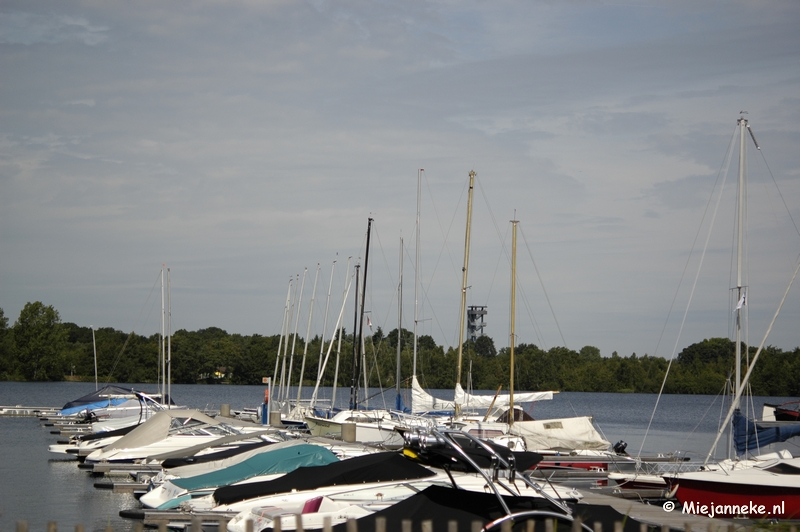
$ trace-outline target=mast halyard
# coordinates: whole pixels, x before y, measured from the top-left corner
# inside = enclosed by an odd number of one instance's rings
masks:
[[[466,299],[468,272],[469,252],[470,244],[472,207],[474,183],[476,175],[473,169],[469,174],[469,185],[467,205],[467,214],[465,238],[464,258],[462,270],[461,304],[457,362],[456,375],[456,387],[460,386],[461,382],[462,364],[465,322],[466,316]],[[456,402],[454,405],[455,417],[459,418],[461,414],[461,405]]]

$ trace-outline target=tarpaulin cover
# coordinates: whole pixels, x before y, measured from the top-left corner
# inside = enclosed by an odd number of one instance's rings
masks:
[[[252,498],[298,490],[307,490],[328,486],[420,479],[434,476],[435,473],[421,465],[415,463],[396,452],[381,452],[356,457],[322,466],[312,468],[302,467],[274,480],[221,487],[214,492],[214,499],[220,504],[229,504]]]

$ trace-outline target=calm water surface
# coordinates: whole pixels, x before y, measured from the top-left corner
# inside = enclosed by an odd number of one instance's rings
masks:
[[[109,524],[117,532],[133,530],[134,522],[118,517],[120,510],[139,506],[133,496],[94,488],[97,479],[78,469],[76,460],[47,452],[48,446],[63,437],[51,434],[52,428],[43,426],[37,418],[2,417],[0,421],[0,531],[15,530],[17,520],[28,521],[31,531],[44,531],[49,521],[57,522],[60,530],[73,530],[76,524],[83,524],[87,531],[104,531]],[[564,393],[556,394],[554,400],[537,403],[527,410],[536,419],[591,414],[606,439],[613,443],[622,440],[628,443],[628,452],[635,455],[643,448],[642,456],[683,450],[696,459],[705,457],[725,410],[719,397],[707,396],[667,395],[662,397],[653,416],[657,396],[648,394]],[[194,408],[219,409],[220,405],[227,404],[233,409],[257,406],[263,400],[264,386],[174,385],[171,392],[177,403]],[[0,382],[0,405],[59,406],[95,390],[95,383],[28,383]],[[763,402],[780,403],[791,398],[752,398],[752,405],[759,418]],[[350,390],[338,389],[336,403],[345,407]],[[384,407],[383,399],[379,396],[370,399],[370,407]],[[452,398],[452,389],[431,392],[442,398]],[[123,385],[146,391],[155,392],[154,385]],[[394,405],[394,390],[385,393],[387,408]],[[800,453],[794,444],[783,444],[796,455]],[[312,388],[303,388],[303,395],[310,397]],[[331,389],[324,389],[324,397],[330,397]],[[646,431],[652,414],[653,419],[646,437]],[[410,394],[403,399],[410,405]]]

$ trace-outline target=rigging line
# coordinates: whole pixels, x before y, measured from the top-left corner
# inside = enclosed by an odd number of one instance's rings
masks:
[[[567,343],[564,336],[548,293],[546,289],[540,272],[533,256],[529,243],[525,237],[524,230],[520,228],[521,233],[535,270],[544,295],[559,332],[562,341],[565,347],[567,347]]]
[[[637,457],[641,457],[641,452],[650,429],[673,362],[677,348],[694,294],[705,257],[715,220],[718,212],[733,151],[733,147],[736,136],[736,129],[735,127],[728,148],[717,176],[695,237],[680,279],[657,344],[654,354],[657,353],[675,304],[697,244],[700,237],[703,224],[709,211],[717,184],[720,184],[720,188],[711,218],[709,228],[687,304],[683,315],[670,359],[652,412]]]
[[[684,447],[689,439],[690,436],[694,434],[709,412],[716,402],[721,396],[724,397],[728,386],[727,387],[727,382],[723,386],[722,390],[717,394],[712,402],[708,406],[706,410],[703,414],[698,420],[696,424],[680,444],[680,447]],[[721,406],[722,404],[725,401],[721,401]]]
[[[481,179],[477,176],[476,177],[477,184],[485,203],[497,235],[501,243],[501,248],[505,255],[509,264],[510,264],[510,258],[508,250],[505,244],[505,239],[501,235],[497,221],[485,191],[482,186]],[[489,286],[489,292],[486,297],[487,303],[489,298],[499,269],[500,255],[498,258],[498,263],[495,270],[495,273]],[[505,234],[508,235],[508,229]]]
[[[433,284],[436,272],[445,250],[447,250],[451,265],[457,277],[459,270],[455,265],[448,243],[448,238],[455,222],[458,211],[465,194],[468,189],[468,182],[467,180],[462,191],[446,232],[444,231],[438,213],[434,205],[434,210],[439,228],[444,240],[435,264],[427,287],[423,284],[421,284],[424,297],[423,302],[429,300],[428,295],[430,288]],[[434,312],[434,319],[443,338],[449,337],[444,331],[441,323]],[[432,200],[432,193],[426,176],[425,175],[427,187]],[[456,322],[456,330],[458,330],[458,322]],[[457,336],[457,331],[453,336]]]
[[[760,146],[756,145],[764,163],[767,168],[769,174],[774,184],[779,196],[794,227],[796,232],[800,235],[800,229],[798,229],[798,226],[791,214],[791,212],[773,174],[773,173],[765,157],[764,153],[761,149]],[[749,125],[747,129],[751,129]]]
[[[107,379],[105,384],[109,384],[112,376],[122,356],[127,345],[134,333],[135,329],[131,331],[131,332],[116,357],[106,378]],[[147,306],[149,300],[159,283],[161,273],[159,270],[150,292],[144,304],[140,310],[139,316],[136,322],[140,322],[142,318],[142,314]],[[142,328],[144,328],[144,324],[149,318],[152,311],[152,307],[150,307],[150,311],[142,324]],[[154,305],[156,302],[154,298]]]

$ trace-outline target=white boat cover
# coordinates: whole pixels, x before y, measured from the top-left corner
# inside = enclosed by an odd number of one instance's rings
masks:
[[[463,408],[490,408],[494,400],[493,408],[508,408],[510,404],[510,394],[498,394],[496,398],[492,395],[477,395],[466,393],[460,385],[456,384],[455,401],[450,401],[437,398],[427,393],[420,385],[417,378],[412,376],[412,412],[416,413],[449,410],[455,409],[454,403],[458,403]],[[514,403],[522,403],[546,400],[552,400],[554,392],[549,390],[542,392],[514,392]]]
[[[590,416],[574,417],[544,420],[524,421],[516,421],[512,424],[508,433],[522,437],[525,441],[527,450],[553,450],[562,451],[585,450],[607,450],[611,443],[604,439],[594,427]]]

